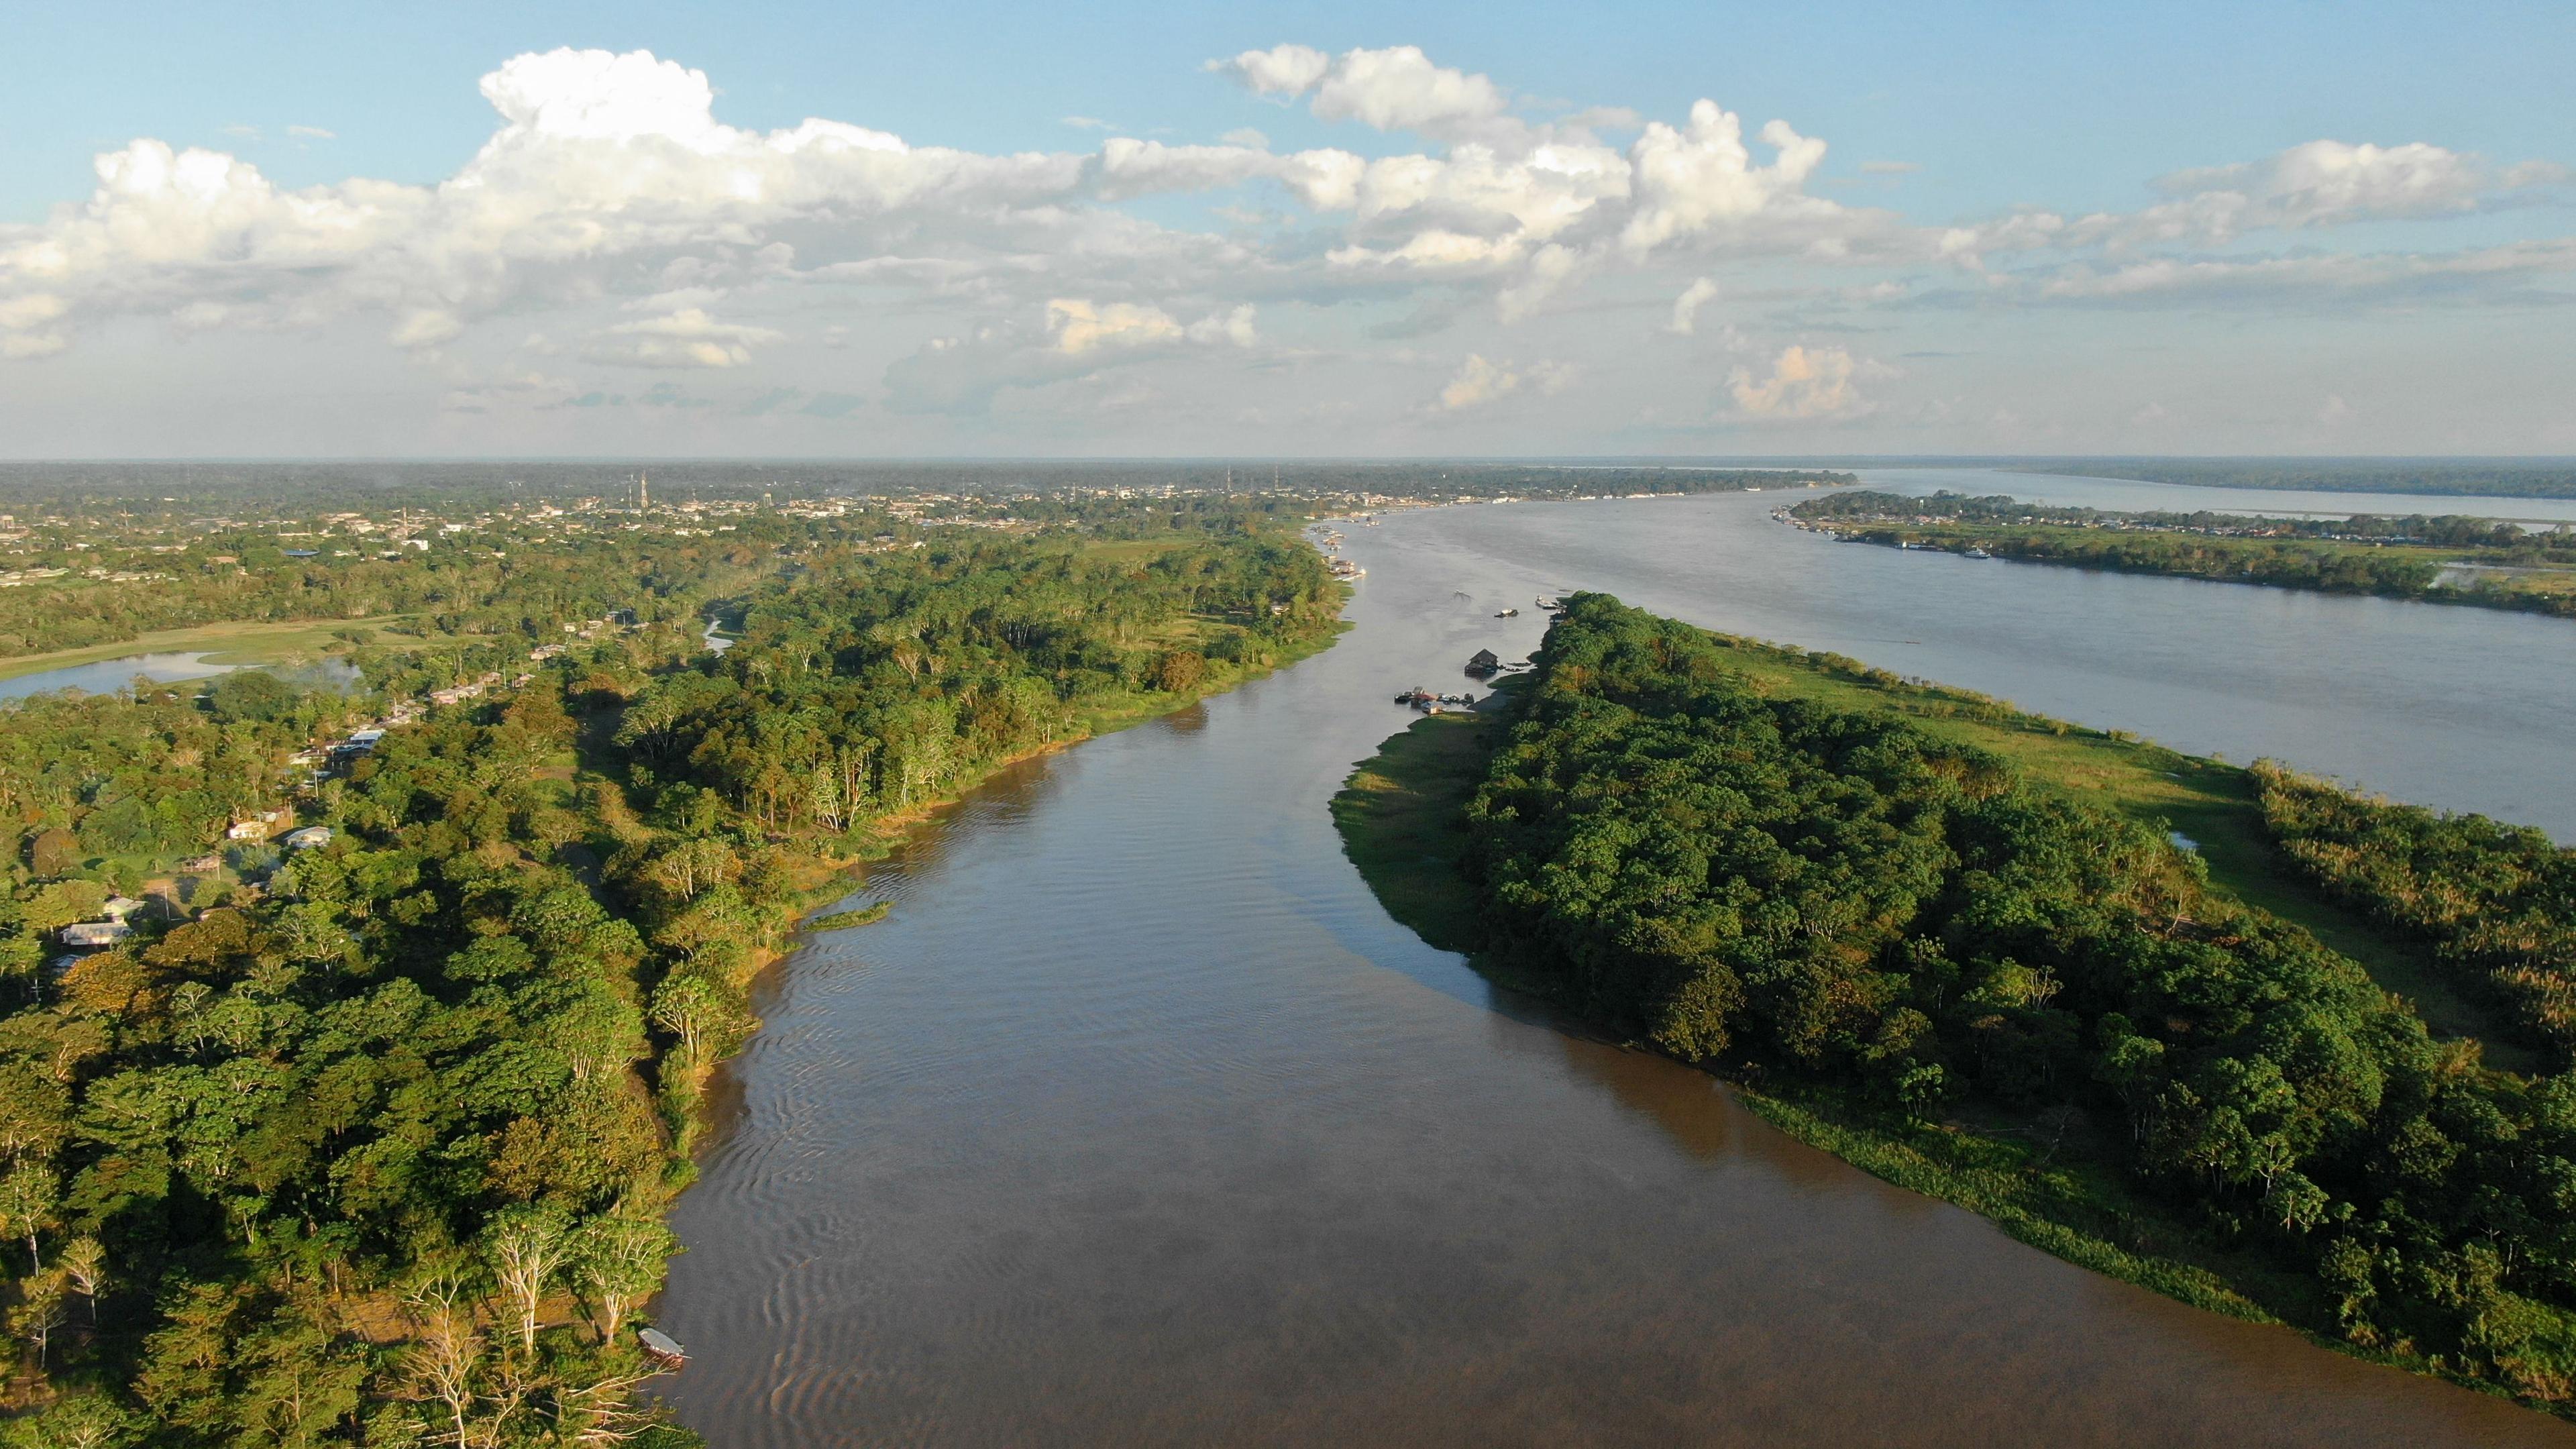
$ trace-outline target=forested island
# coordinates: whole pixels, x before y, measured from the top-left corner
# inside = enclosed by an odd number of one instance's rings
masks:
[[[1105,500],[1063,528],[983,529],[761,515],[721,534],[569,546],[560,563],[519,576],[489,560],[462,564],[455,614],[425,635],[340,640],[365,680],[356,693],[248,673],[109,696],[40,696],[12,708],[0,755],[0,1243],[9,1255],[0,1309],[21,1355],[0,1414],[0,1444],[56,1446],[694,1444],[632,1393],[654,1369],[633,1336],[675,1246],[662,1209],[689,1180],[703,1079],[754,1027],[744,991],[810,906],[847,890],[842,865],[884,852],[889,833],[1009,761],[1178,707],[1331,642],[1343,594],[1318,556],[1261,507]],[[697,635],[704,610],[728,620],[733,647],[710,653]],[[554,619],[623,602],[624,616],[565,633]],[[560,596],[509,618],[513,588]]]
[[[1881,1176],[1969,1207],[2047,1251],[2227,1314],[2287,1323],[2354,1352],[2567,1412],[2576,1400],[2576,1080],[2567,1076],[2576,967],[2576,855],[2527,830],[2389,805],[2268,765],[2249,771],[2029,715],[1974,694],[1908,683],[1850,660],[1720,637],[1589,594],[1576,594],[1503,716],[1426,719],[1361,768],[1334,806],[1348,849],[1390,910],[1438,944],[1478,952],[1487,971],[1647,1047],[1719,1072],[1772,1122]]]
[[[2416,458],[2086,458],[2041,460],[1997,459],[1992,466],[2013,470],[2223,488],[2504,497],[2576,498],[2576,464],[2565,458],[2426,459]]]
[[[2576,528],[2536,532],[2489,519],[2459,516],[2357,516],[2347,519],[2279,518],[2204,512],[2123,512],[2036,504],[2001,495],[1977,497],[1944,491],[1923,498],[1863,489],[1810,499],[1786,511],[1793,522],[1849,541],[2068,566],[2467,605],[2576,617]]]

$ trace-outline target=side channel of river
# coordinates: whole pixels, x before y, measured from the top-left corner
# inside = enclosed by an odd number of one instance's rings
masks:
[[[1783,598],[1833,599],[1858,568],[1949,561],[1817,543],[1764,517],[1764,497],[1437,511],[1346,531],[1368,573],[1336,649],[1201,708],[1020,768],[974,795],[873,871],[864,893],[897,902],[884,925],[816,936],[764,983],[765,1029],[726,1077],[720,1128],[674,1220],[684,1239],[661,1319],[697,1356],[665,1392],[715,1445],[1702,1444],[2576,1444],[2576,1432],[2505,1404],[2192,1310],[2024,1249],[1973,1216],[1891,1188],[1766,1129],[1706,1076],[1605,1044],[1514,1003],[1386,918],[1341,854],[1324,805],[1352,764],[1408,718],[1388,697],[1414,682],[1450,687],[1473,648],[1519,655],[1538,641],[1532,594],[1570,584],[1919,671],[2019,657],[2008,648],[1896,659],[1857,635],[1950,639],[1937,586],[1909,631],[1857,614],[1798,619]],[[2097,612],[2078,654],[2019,666],[2124,681],[2130,629]],[[2073,686],[2066,700],[2003,687],[2032,706],[2164,732]],[[2330,600],[2357,649],[2404,650],[2366,601]],[[1979,604],[1989,632],[2022,610],[2076,607],[2050,600]],[[2490,630],[2540,622],[2459,610]]]

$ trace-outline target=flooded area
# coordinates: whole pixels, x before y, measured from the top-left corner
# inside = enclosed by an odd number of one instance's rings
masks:
[[[244,668],[261,668],[299,687],[347,690],[360,682],[360,671],[343,659],[325,657],[294,665],[211,663],[206,652],[151,652],[53,669],[0,680],[0,702],[69,689],[89,694],[108,694],[132,686],[138,677],[158,684],[210,678]]]
[[[138,676],[159,683],[205,678],[228,672],[237,666],[207,663],[203,652],[169,652],[140,654],[26,674],[0,681],[0,701],[68,689],[94,694],[112,693],[131,685]]]
[[[1441,509],[1343,529],[1366,572],[1342,643],[1292,669],[1169,718],[1013,769],[923,829],[853,895],[895,902],[884,924],[817,935],[762,981],[763,1031],[719,1081],[717,1129],[673,1221],[686,1243],[658,1312],[694,1357],[663,1389],[684,1420],[726,1449],[834,1445],[2570,1445],[2576,1430],[2504,1403],[2191,1309],[2024,1248],[1973,1215],[1897,1190],[1764,1127],[1708,1076],[1619,1048],[1507,996],[1388,918],[1343,856],[1325,804],[1354,764],[1413,717],[1388,699],[1414,683],[1451,691],[1470,652],[1527,653],[1546,624],[1534,596],[1587,586],[1708,624],[1827,649],[2240,759],[2267,752],[2432,803],[2495,810],[2576,837],[2562,723],[2576,696],[2576,625],[2503,614],[2059,570],[1836,545],[1768,520],[1779,495]]]

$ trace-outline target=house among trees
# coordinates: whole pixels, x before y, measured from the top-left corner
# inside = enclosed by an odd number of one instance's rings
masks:
[[[287,812],[282,809],[273,809],[235,820],[227,829],[227,839],[239,841],[265,841],[278,825],[287,819]]]
[[[327,846],[333,838],[331,827],[317,825],[296,830],[283,837],[283,844],[292,849],[301,850]]]
[[[135,929],[122,919],[68,924],[61,928],[59,936],[64,946],[76,949],[100,949],[114,946],[133,935]]]

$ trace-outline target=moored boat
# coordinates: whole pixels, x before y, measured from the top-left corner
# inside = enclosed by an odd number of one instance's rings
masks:
[[[686,1364],[688,1356],[682,1345],[659,1330],[651,1327],[638,1327],[637,1340],[645,1355],[656,1364],[669,1369],[678,1369]]]

